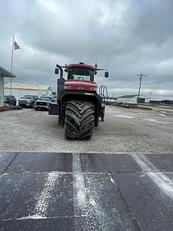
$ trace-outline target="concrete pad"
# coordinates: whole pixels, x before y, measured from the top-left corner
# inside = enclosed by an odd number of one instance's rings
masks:
[[[84,181],[84,185],[79,183],[78,192],[81,192],[79,197],[78,193],[74,194],[74,199],[77,197],[77,200],[74,200],[74,214],[74,220],[75,230],[106,230],[112,231],[117,230],[121,231],[128,230],[139,230],[138,226],[131,215],[129,210],[127,206],[125,205],[116,185],[113,183],[109,174],[93,174],[95,175],[89,174],[82,175]],[[80,180],[82,182],[81,177]]]
[[[80,158],[81,162],[81,170],[84,172],[123,172],[140,171],[140,167],[139,166],[133,159],[130,155],[126,154],[121,155],[109,154],[81,154]]]
[[[162,231],[164,230],[169,231],[173,231],[173,200],[158,187],[158,185],[149,178],[147,174],[133,173],[129,174],[123,173],[125,174],[119,174],[114,177],[117,182],[124,199],[130,208],[140,227],[142,231],[146,231],[150,230],[155,231]],[[173,172],[166,176],[168,176],[173,182]]]
[[[68,153],[43,153],[45,152],[39,153],[30,153],[26,152],[24,153],[18,153],[18,155],[14,162],[9,167],[7,171],[10,172],[21,172],[25,171],[36,172],[55,171],[71,172],[72,170],[72,155]]]
[[[0,222],[0,231],[40,231],[62,231],[74,231],[73,220],[70,218],[59,218],[55,219],[45,219],[31,220],[23,220],[19,221],[13,220],[10,221]]]
[[[15,153],[0,152],[0,172],[1,174],[4,170],[5,172],[11,162],[14,160],[17,154]]]
[[[2,165],[3,172],[0,176],[0,230],[24,230],[28,231],[33,230],[69,230],[80,231],[99,230],[112,231],[117,230],[122,231],[126,230],[131,231],[146,231],[150,230],[155,231],[173,231],[173,225],[172,219],[173,215],[173,187],[172,154],[157,155],[127,154],[120,155],[111,154],[47,153],[20,153],[9,159],[11,153],[2,154],[3,158]]]
[[[16,229],[25,226],[28,231],[32,226],[32,230],[37,230],[39,227],[44,229],[45,224],[49,227],[54,227],[58,226],[58,221],[65,221],[62,225],[62,230],[68,227],[70,221],[66,224],[65,218],[73,218],[74,230],[107,230],[112,231],[116,229],[121,231],[128,230],[136,230],[136,225],[130,214],[128,209],[124,203],[117,188],[111,180],[109,175],[101,174],[96,175],[75,173],[74,174],[62,175],[55,173],[51,173],[49,174],[5,174],[0,179],[0,183],[3,187],[0,192],[0,210],[1,228],[12,227],[13,224]],[[79,174],[79,177],[75,178],[75,174]],[[82,184],[82,180],[84,181],[84,185]],[[73,230],[72,226],[70,230]]]
[[[151,155],[146,155],[146,156],[150,162],[151,161],[154,165],[155,167],[161,171],[169,172],[173,172],[173,154],[149,154]]]
[[[69,216],[73,215],[72,191],[72,175],[61,175],[57,173],[49,173],[47,174],[6,174],[1,176],[0,181],[0,185],[4,185],[0,189],[0,217],[1,221],[14,220],[22,220],[43,218],[50,217]]]

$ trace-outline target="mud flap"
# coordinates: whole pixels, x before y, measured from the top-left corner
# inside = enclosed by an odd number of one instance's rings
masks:
[[[59,115],[59,104],[57,103],[50,103],[49,106],[49,115]]]
[[[105,110],[105,106],[102,105],[100,109],[100,113],[99,117],[101,117],[101,120],[104,121]]]

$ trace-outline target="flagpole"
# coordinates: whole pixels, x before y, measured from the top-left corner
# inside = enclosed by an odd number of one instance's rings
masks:
[[[13,34],[12,46],[11,57],[11,61],[10,70],[12,73],[13,69],[13,63],[14,49],[14,39],[15,39]],[[12,95],[12,78],[10,78],[10,95]]]

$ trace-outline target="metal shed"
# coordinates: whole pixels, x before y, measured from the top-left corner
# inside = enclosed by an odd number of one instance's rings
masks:
[[[16,76],[12,73],[0,66],[0,107],[3,107],[4,105],[4,78],[6,77],[11,78],[15,78]]]

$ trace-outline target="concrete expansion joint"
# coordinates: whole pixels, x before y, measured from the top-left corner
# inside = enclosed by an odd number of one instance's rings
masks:
[[[112,182],[115,186],[116,184],[117,191],[118,189],[119,195],[120,195],[125,206],[129,214],[131,221],[135,226],[135,231],[142,231],[141,227],[140,226],[138,223],[136,218],[131,209],[130,206],[127,201],[123,194],[124,193],[122,193],[120,188],[116,182],[115,177],[116,179],[116,174],[109,173],[111,183]]]
[[[2,173],[8,172],[7,171],[8,169],[17,157],[19,153],[16,153],[12,159],[8,164]]]

